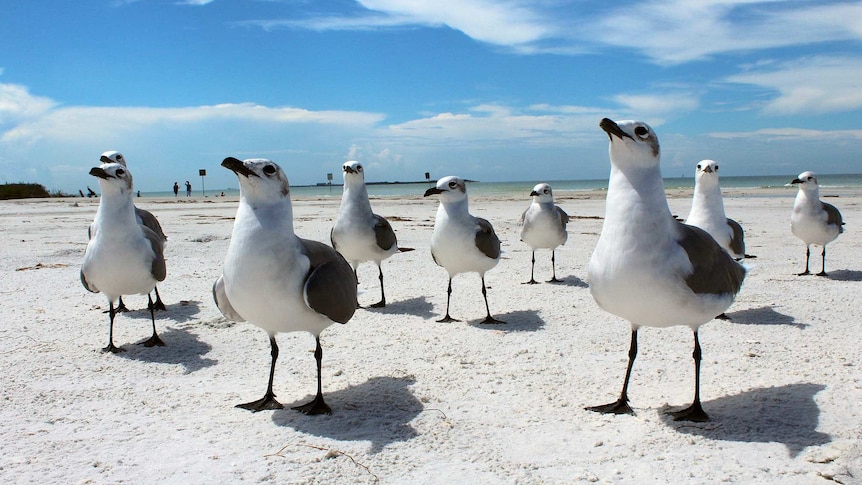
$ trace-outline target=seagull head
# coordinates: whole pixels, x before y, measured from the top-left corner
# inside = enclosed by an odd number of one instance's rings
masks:
[[[718,183],[718,171],[719,167],[716,161],[710,160],[703,160],[697,163],[695,177],[696,179],[696,183]]]
[[[106,151],[101,155],[100,160],[103,164],[117,163],[125,167],[127,162],[121,152],[111,150],[113,151]]]
[[[273,203],[289,197],[290,188],[287,176],[277,164],[267,159],[251,159],[241,160],[231,157],[224,159],[221,165],[237,174],[240,185],[241,196],[254,203]]]
[[[809,171],[803,172],[796,178],[789,183],[794,184],[798,184],[800,190],[809,191],[819,190],[819,188],[816,173]]]
[[[446,203],[455,202],[467,199],[465,180],[455,176],[448,176],[439,179],[435,187],[429,188],[424,195],[426,197],[432,195],[439,194],[441,202]]]
[[[532,196],[536,202],[542,203],[553,202],[552,190],[549,184],[545,183],[536,184],[530,194],[531,198]]]
[[[658,167],[660,158],[660,150],[658,138],[650,126],[643,122],[629,120],[617,122],[604,117],[600,123],[600,127],[608,134],[610,141],[609,153],[612,163],[620,167]]]
[[[345,184],[349,185],[357,183],[364,183],[364,167],[359,161],[347,161],[342,165],[344,180]]]
[[[98,167],[93,167],[89,172],[89,174],[98,178],[99,184],[103,195],[114,194],[131,194],[133,183],[132,175],[125,166],[119,163],[104,163]]]

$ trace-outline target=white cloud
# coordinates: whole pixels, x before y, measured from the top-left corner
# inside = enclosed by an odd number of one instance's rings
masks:
[[[762,141],[813,140],[862,140],[862,130],[830,130],[832,131],[794,128],[766,128],[757,130],[745,132],[713,132],[708,134],[709,137],[720,139],[758,139]]]
[[[0,83],[0,127],[10,123],[35,118],[47,112],[58,104],[49,98],[31,95],[26,87],[14,84],[6,84]]]
[[[779,94],[768,102],[762,107],[764,114],[788,114],[841,112],[862,109],[862,59],[847,57],[820,57],[803,58],[779,64],[771,64],[755,67],[746,72],[726,78],[726,82],[756,85]]]

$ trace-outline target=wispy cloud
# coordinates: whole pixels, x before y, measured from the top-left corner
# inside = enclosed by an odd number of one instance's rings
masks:
[[[802,58],[777,64],[768,64],[756,66],[745,72],[725,78],[727,82],[749,84],[761,87],[778,94],[762,107],[763,113],[780,115],[810,113],[846,112],[862,108],[862,90],[859,83],[862,78],[862,59],[854,57],[819,57]]]
[[[845,139],[862,140],[862,129],[858,130],[830,130],[832,131],[794,128],[766,128],[757,130],[745,132],[713,132],[708,134],[709,137],[720,139],[751,139],[755,138],[763,141],[812,140],[840,140]]]

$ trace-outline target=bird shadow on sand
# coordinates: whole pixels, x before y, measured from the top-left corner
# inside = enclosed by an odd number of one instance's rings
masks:
[[[809,325],[796,322],[794,317],[775,311],[773,307],[769,306],[741,310],[727,313],[732,323],[746,325],[788,325],[803,329]]]
[[[217,360],[203,357],[212,349],[211,345],[200,340],[198,336],[184,329],[169,328],[159,333],[161,338],[165,342],[165,346],[147,347],[137,344],[127,344],[123,345],[124,352],[115,354],[123,358],[153,363],[176,364],[183,366],[187,374],[218,364]]]
[[[518,310],[498,315],[494,315],[495,318],[506,323],[500,324],[484,324],[481,320],[473,321],[469,323],[473,327],[485,330],[497,330],[505,332],[527,332],[538,331],[545,325],[545,321],[540,317],[538,311],[532,310]]]
[[[715,440],[755,443],[767,443],[776,442],[785,445],[791,457],[797,457],[806,447],[823,445],[832,441],[831,436],[817,431],[820,411],[814,399],[815,395],[825,389],[824,385],[809,383],[801,383],[774,387],[752,389],[742,393],[704,402],[703,407],[709,414],[712,421],[704,423],[677,422],[662,409],[661,414],[663,422],[681,432],[696,435]]]
[[[404,315],[402,314],[417,316],[426,319],[430,318],[434,315],[433,310],[433,304],[428,301],[426,297],[417,297],[404,300],[392,301],[387,302],[386,307],[380,308],[375,308],[363,307],[364,310],[376,313],[398,315]]]
[[[588,288],[589,286],[587,282],[573,275],[569,275],[571,276],[562,277],[556,282],[551,282],[549,281],[545,283],[555,285],[573,287],[584,288]]]
[[[272,417],[273,422],[278,426],[289,427],[301,432],[342,441],[371,441],[371,453],[378,453],[389,444],[408,441],[419,434],[409,423],[425,409],[419,400],[410,392],[409,387],[416,382],[412,377],[391,377],[383,376],[372,378],[361,384],[325,394],[326,401],[332,409],[332,415],[307,416],[289,408],[309,402],[313,396],[308,396],[302,400],[294,403],[284,403],[285,409],[275,411]]]
[[[843,281],[852,281],[857,282],[862,281],[862,271],[854,270],[836,270],[828,272],[826,278],[830,280]]]
[[[167,311],[156,310],[155,315],[157,322],[160,320],[169,319],[179,323],[195,320],[197,315],[200,311],[200,302],[192,300],[185,300],[180,302],[166,305]],[[131,309],[123,314],[132,319],[143,319],[150,320],[150,313],[145,304],[141,309]]]

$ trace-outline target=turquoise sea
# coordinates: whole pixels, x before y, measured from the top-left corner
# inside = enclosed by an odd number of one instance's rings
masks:
[[[594,191],[607,189],[607,178],[592,180],[556,180],[505,182],[472,182],[468,184],[468,190],[471,195],[484,196],[515,196],[528,194],[535,184],[542,182],[548,182],[557,194],[570,191]],[[776,175],[772,176],[729,176],[721,178],[721,187],[738,189],[753,188],[773,188],[782,187],[789,183],[797,175]],[[369,196],[421,196],[430,185],[426,182],[410,183],[371,183],[367,185]],[[817,174],[822,192],[831,188],[862,188],[862,174]],[[341,185],[316,185],[314,186],[291,186],[292,195],[299,197],[330,197],[341,198]],[[204,195],[200,189],[193,190],[193,197],[208,197],[219,196],[223,193],[227,196],[238,196],[239,192],[237,188],[207,188]],[[666,189],[685,188],[692,188],[694,184],[694,177],[664,178]],[[173,192],[142,192],[140,197],[173,197]],[[186,191],[180,190],[180,197],[184,197]]]

